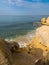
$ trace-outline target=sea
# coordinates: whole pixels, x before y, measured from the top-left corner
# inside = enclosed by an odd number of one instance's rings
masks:
[[[41,18],[46,17],[46,19],[49,15],[0,15],[0,38],[6,39],[15,38],[20,37],[18,36],[23,36],[29,34],[27,33],[32,31],[33,33],[33,35],[36,30],[36,27],[37,29],[40,25]]]

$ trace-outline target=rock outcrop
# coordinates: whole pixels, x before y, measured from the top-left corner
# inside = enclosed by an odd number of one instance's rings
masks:
[[[7,42],[1,39],[0,40],[0,65],[35,65],[35,61],[38,59],[44,58],[43,57],[43,51],[42,50],[38,48],[39,49],[35,48],[32,47],[32,49],[28,48],[26,49],[29,49],[24,51],[26,52],[22,51],[22,48],[21,51],[23,52],[17,52],[19,51],[19,47],[17,43],[15,42]],[[40,51],[40,55],[39,53]],[[38,54],[39,54],[39,55],[38,56]]]
[[[41,24],[44,25],[49,25],[49,16],[46,20],[46,18],[42,18],[41,20]]]
[[[12,65],[12,57],[10,49],[7,43],[8,42],[3,41],[5,40],[0,39],[0,65],[10,65],[11,64]]]
[[[41,24],[46,24],[46,18],[42,18],[41,20]]]

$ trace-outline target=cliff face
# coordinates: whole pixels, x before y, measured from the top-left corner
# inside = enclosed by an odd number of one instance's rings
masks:
[[[45,56],[49,51],[49,16],[46,20],[46,18],[42,18],[41,20],[42,26],[40,26],[40,27],[36,29],[36,35],[34,40],[34,44],[36,48],[39,48],[43,50],[43,55]]]
[[[39,37],[39,42],[43,43],[42,44],[47,46],[48,48],[49,46],[49,26],[44,25],[40,27],[36,30],[36,36]]]

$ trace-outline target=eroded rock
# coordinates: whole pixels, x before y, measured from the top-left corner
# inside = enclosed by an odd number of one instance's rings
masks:
[[[46,24],[46,18],[42,18],[41,20],[41,24]]]

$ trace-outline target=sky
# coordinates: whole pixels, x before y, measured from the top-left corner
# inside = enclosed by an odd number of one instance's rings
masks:
[[[49,0],[0,0],[0,15],[49,15]]]

